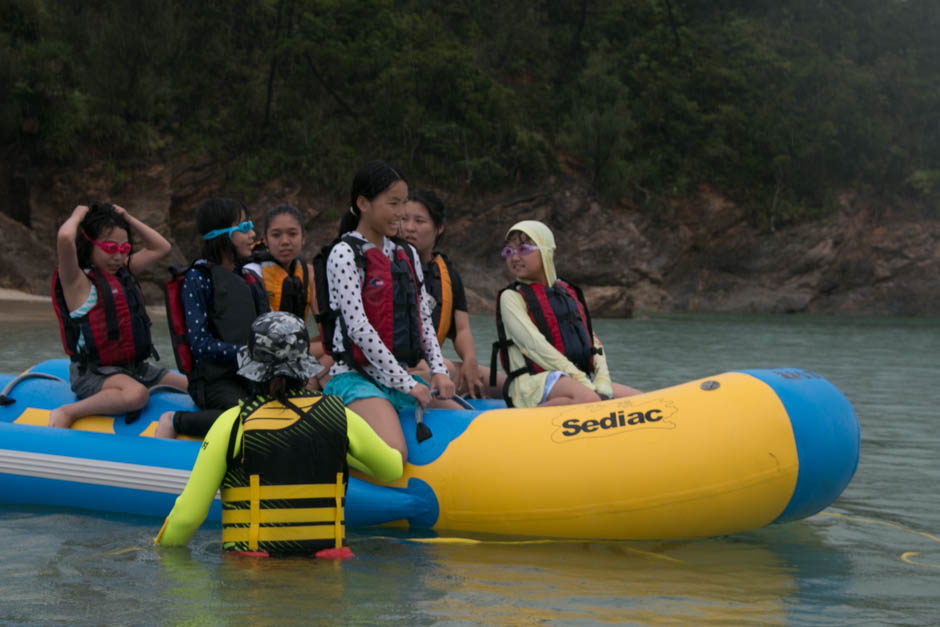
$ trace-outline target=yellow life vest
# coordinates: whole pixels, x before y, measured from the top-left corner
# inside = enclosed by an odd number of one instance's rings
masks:
[[[440,315],[436,331],[439,345],[443,346],[450,330],[453,317],[453,290],[450,276],[445,259],[439,254],[433,257],[432,261],[435,265],[438,271],[428,278],[439,279],[439,289],[436,281],[431,286],[432,294],[440,306]]]
[[[273,555],[299,554],[310,555],[321,549],[342,547],[345,535],[344,506],[347,473],[346,464],[347,439],[345,408],[339,398],[306,391],[293,393],[291,402],[304,412],[300,414],[276,401],[256,399],[241,410],[241,423],[243,431],[241,463],[232,462],[222,482],[222,539],[224,548],[244,552],[262,552]],[[236,439],[233,434],[232,448]]]
[[[288,311],[305,319],[307,310],[311,308],[312,281],[308,274],[308,266],[299,258],[292,261],[289,268],[290,273],[274,261],[264,261],[260,263],[262,277],[264,286],[269,302],[272,311]]]

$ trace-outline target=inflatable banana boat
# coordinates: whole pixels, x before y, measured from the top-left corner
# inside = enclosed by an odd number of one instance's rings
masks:
[[[860,426],[849,402],[831,383],[815,373],[794,369],[734,371],[631,397],[580,405],[508,410],[500,401],[478,401],[468,410],[427,410],[423,419],[434,435],[418,444],[413,411],[401,416],[410,456],[402,479],[382,486],[351,477],[347,495],[346,521],[349,527],[395,524],[439,530],[548,537],[614,539],[694,538],[729,534],[813,515],[833,502],[850,482],[859,461]],[[50,360],[19,376],[0,375],[0,503],[62,506],[164,517],[185,485],[200,445],[197,441],[163,440],[152,437],[159,415],[169,409],[193,409],[188,395],[163,389],[153,389],[149,405],[136,417],[86,417],[65,430],[46,427],[49,410],[74,400],[67,383],[67,360]],[[208,518],[218,522],[221,509],[217,500]]]

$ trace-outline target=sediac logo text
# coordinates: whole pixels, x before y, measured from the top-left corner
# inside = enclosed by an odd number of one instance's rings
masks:
[[[604,415],[583,419],[575,417],[555,420],[555,424],[560,427],[551,435],[554,442],[564,442],[585,437],[605,437],[635,430],[641,428],[651,428],[674,429],[676,424],[668,420],[677,411],[671,401],[658,401],[653,404],[645,404],[641,407],[627,407],[610,411]]]

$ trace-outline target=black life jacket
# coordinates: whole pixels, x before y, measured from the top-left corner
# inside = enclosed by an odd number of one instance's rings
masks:
[[[291,392],[287,408],[278,401],[258,397],[242,408],[240,418],[243,434],[240,462],[231,462],[221,484],[223,548],[245,552],[262,552],[272,555],[311,555],[323,548],[341,548],[345,537],[344,505],[348,474],[346,460],[348,441],[345,409],[340,398],[307,391]],[[238,427],[238,422],[233,427],[227,460],[233,460]]]
[[[52,300],[57,317],[64,349],[71,359],[89,365],[114,366],[136,364],[152,356],[159,359],[152,342],[150,329],[151,321],[147,313],[139,283],[127,267],[122,267],[115,275],[90,270],[87,275],[97,292],[98,301],[88,313],[78,318],[71,318],[57,269],[52,277]],[[83,339],[84,345],[79,349],[79,338]]]
[[[327,261],[333,247],[341,241],[346,242],[353,250],[357,267],[366,274],[361,281],[362,297],[365,314],[382,341],[398,360],[410,367],[415,365],[425,356],[421,345],[420,286],[414,269],[419,260],[410,254],[411,246],[401,240],[393,239],[396,245],[394,259],[389,260],[378,247],[356,237],[346,235],[324,246],[313,261],[317,301],[320,311],[316,316],[325,352],[352,366],[368,364],[368,359],[350,338],[339,310],[334,309],[330,306]],[[343,346],[334,346],[334,333],[338,323],[343,339]]]
[[[499,305],[501,294],[507,290],[515,290],[523,296],[530,318],[545,338],[561,353],[579,369],[589,375],[594,373],[594,355],[601,354],[603,350],[593,345],[593,332],[590,315],[582,292],[578,287],[559,279],[550,287],[540,284],[516,282],[501,290],[497,297],[496,317],[497,341],[492,345],[490,386],[495,385],[497,355],[507,376],[503,389],[503,396],[508,405],[513,406],[508,393],[510,381],[523,374],[536,374],[543,369],[524,355],[525,366],[511,372],[507,348],[514,343],[506,335]]]
[[[430,296],[434,299],[435,306],[432,312],[432,319],[439,344],[443,346],[444,341],[449,337],[455,337],[456,329],[453,324],[454,298],[450,262],[443,253],[435,252],[425,272],[425,284]]]
[[[199,377],[210,381],[234,375],[237,369],[235,362],[225,363],[206,359],[196,360],[192,354],[188,336],[182,299],[182,290],[186,274],[190,271],[200,272],[207,279],[210,291],[208,321],[210,332],[217,338],[226,342],[242,345],[247,345],[251,323],[262,313],[257,310],[252,292],[263,290],[260,277],[245,268],[238,275],[217,264],[195,262],[185,269],[170,267],[171,278],[165,289],[167,317],[176,360],[180,371],[192,378]]]

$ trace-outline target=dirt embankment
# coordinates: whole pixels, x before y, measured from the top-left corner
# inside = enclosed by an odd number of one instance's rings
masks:
[[[540,219],[556,230],[558,273],[583,287],[596,316],[626,317],[635,312],[786,312],[934,316],[940,311],[940,219],[920,218],[846,194],[837,212],[822,220],[767,232],[754,226],[747,211],[709,190],[656,214],[623,204],[603,205],[582,182],[568,178],[551,178],[538,187],[467,201],[442,193],[449,206],[449,220],[442,247],[461,270],[473,311],[491,310],[497,291],[509,281],[497,252],[508,227],[520,219]],[[138,168],[119,192],[112,192],[114,182],[101,172],[54,172],[30,177],[28,227],[0,212],[4,245],[0,250],[0,287],[46,296],[55,260],[55,231],[76,203],[98,200],[116,201],[167,236],[175,245],[167,263],[184,263],[199,251],[193,220],[195,208],[209,195],[224,193],[225,181],[221,169],[212,164],[181,161]],[[265,209],[283,201],[295,204],[307,217],[308,240],[305,251],[309,256],[336,235],[338,203],[298,186],[272,181],[257,198],[246,199],[257,222]],[[148,302],[160,304],[166,271],[162,267],[141,276]]]

